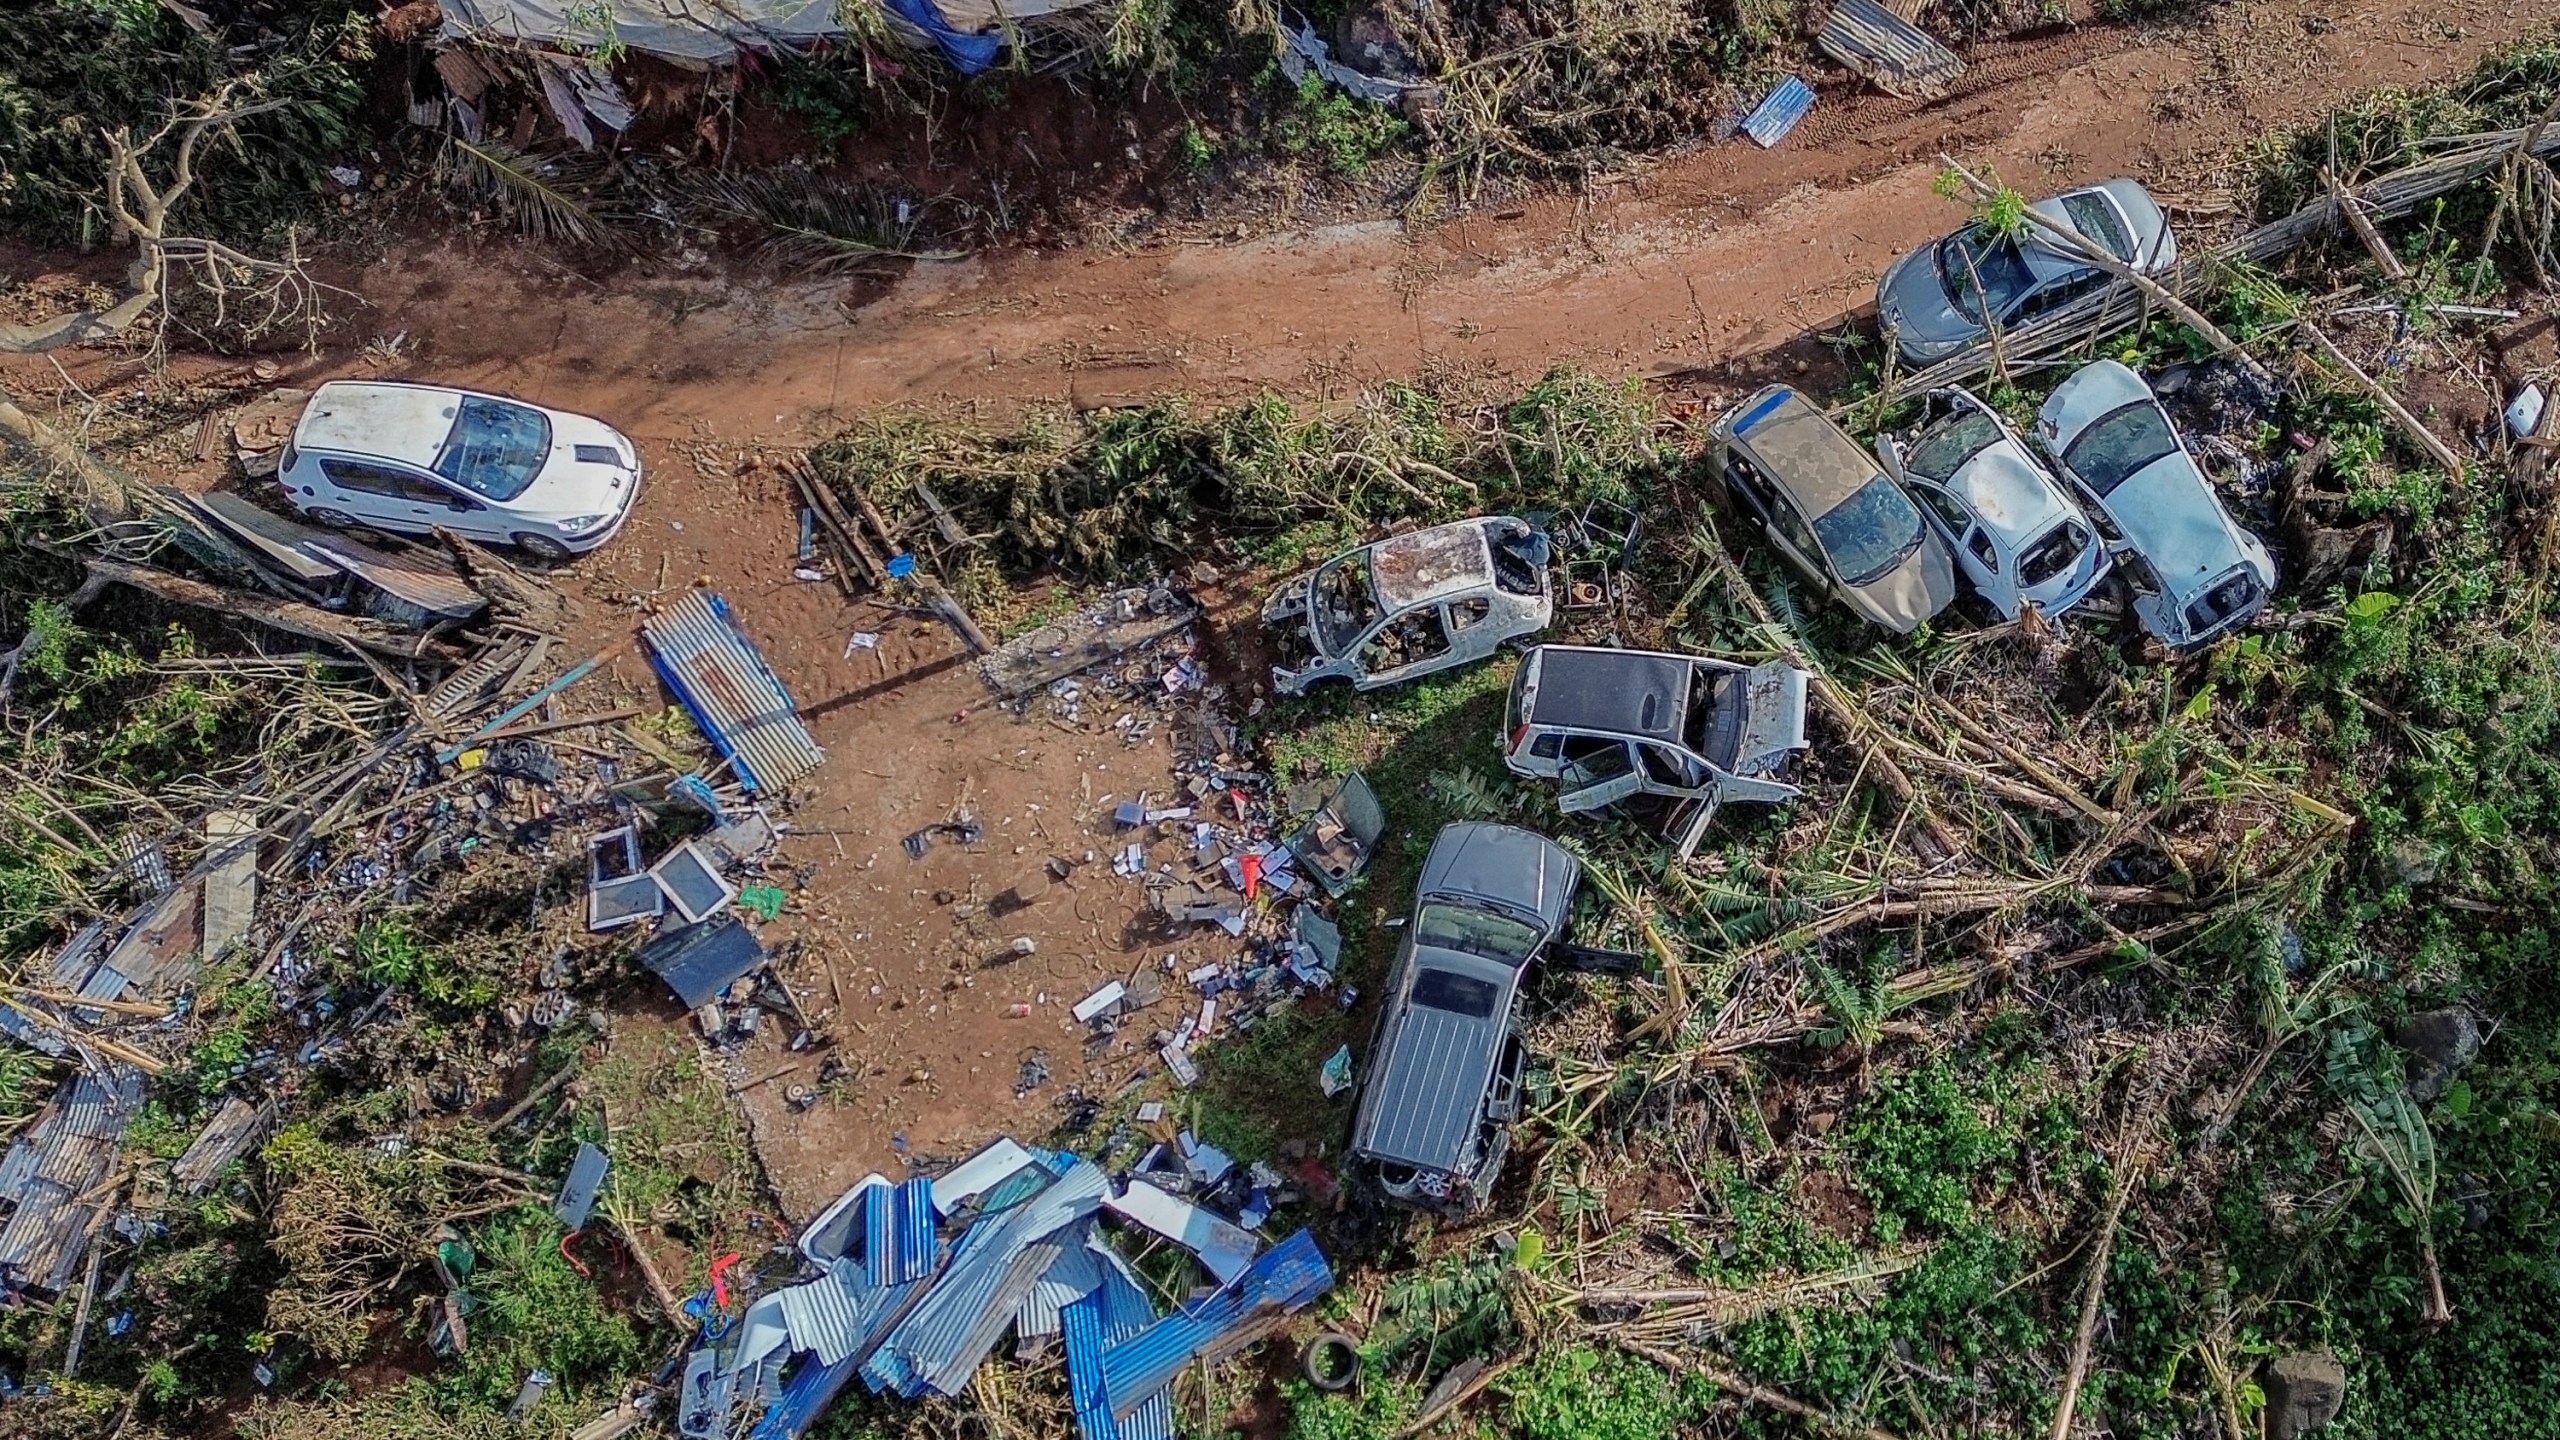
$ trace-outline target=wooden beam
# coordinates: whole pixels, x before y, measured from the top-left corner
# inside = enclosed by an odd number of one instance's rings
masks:
[[[2320,179],[2331,194],[2331,202],[2391,281],[2400,282],[2407,278],[2406,268],[2364,212],[2362,202],[2348,190],[2328,168],[2324,167],[2319,171]]]
[[[2297,328],[2337,365],[2343,368],[2359,389],[2375,400],[2406,434],[2428,452],[2445,471],[2453,484],[2459,486],[2465,477],[2462,459],[2387,390],[2358,366],[2312,321],[2304,319]]]

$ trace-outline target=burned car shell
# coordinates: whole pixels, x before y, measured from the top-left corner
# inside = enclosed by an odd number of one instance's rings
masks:
[[[1925,398],[1925,421],[1903,437],[1878,437],[1878,455],[1912,494],[1970,582],[2005,620],[2015,620],[2029,602],[2046,616],[2057,616],[2086,598],[2106,576],[2112,563],[2081,503],[1995,411],[1962,387],[1949,387]]]
[[[1390,1200],[1418,1208],[1465,1214],[1481,1208],[1492,1192],[1520,1106],[1523,1053],[1517,1017],[1524,974],[1564,929],[1580,873],[1578,863],[1552,840],[1529,831],[1482,821],[1444,827],[1422,866],[1414,905],[1383,999],[1350,1142],[1351,1157],[1372,1170]]]
[[[1911,633],[1956,597],[1953,562],[1907,492],[1812,402],[1788,386],[1773,385],[1755,393],[1716,422],[1706,452],[1709,472],[1728,498],[1760,521],[1773,545],[1799,570],[1864,618],[1898,634]]]
[[[1396,535],[1347,553],[1281,586],[1264,607],[1263,622],[1295,640],[1307,662],[1273,666],[1273,685],[1282,694],[1301,693],[1320,680],[1339,679],[1365,691],[1487,658],[1504,642],[1542,630],[1553,617],[1546,537],[1521,519],[1496,515]]]
[[[1784,804],[1802,792],[1774,775],[1808,744],[1804,725],[1809,676],[1783,661],[1753,667],[1696,655],[1544,644],[1528,651],[1513,682],[1504,731],[1504,762],[1516,775],[1562,782],[1559,809],[1568,814],[1598,810],[1638,795],[1663,796],[1690,808],[1678,826],[1681,858],[1690,856],[1718,806],[1729,799]]]
[[[2174,649],[2206,644],[2251,619],[2272,599],[2277,581],[2275,562],[2263,542],[2235,523],[2147,383],[2119,361],[2105,360],[2086,366],[2054,389],[2040,411],[2037,439],[2089,502],[2133,594],[2133,609],[2147,631]]]

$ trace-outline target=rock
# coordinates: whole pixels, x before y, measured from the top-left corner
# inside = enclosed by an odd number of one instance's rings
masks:
[[[2283,1355],[2267,1364],[2263,1385],[2268,1398],[2268,1435],[2271,1440],[2295,1440],[2327,1425],[2338,1414],[2343,1402],[2347,1375],[2334,1355],[2324,1348]]]
[[[2393,1040],[2409,1055],[2409,1091],[2411,1098],[2422,1102],[2433,1100],[2442,1094],[2454,1075],[2476,1057],[2482,1042],[2477,1019],[2468,1009],[2459,1006],[2413,1014],[2396,1027]]]

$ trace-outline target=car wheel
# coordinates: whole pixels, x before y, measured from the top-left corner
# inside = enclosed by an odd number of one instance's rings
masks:
[[[354,529],[360,524],[354,517],[340,510],[328,507],[317,507],[303,512],[313,521],[327,527],[341,529]]]
[[[561,563],[573,559],[573,552],[563,543],[554,537],[528,532],[514,534],[511,538],[516,547],[537,559],[547,563]]]

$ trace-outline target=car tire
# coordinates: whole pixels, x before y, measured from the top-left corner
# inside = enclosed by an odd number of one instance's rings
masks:
[[[552,564],[564,563],[574,557],[574,552],[562,542],[550,536],[527,532],[520,532],[511,536],[512,543],[518,548],[539,561]]]
[[[1310,1339],[1301,1350],[1301,1370],[1309,1382],[1322,1392],[1337,1393],[1350,1389],[1359,1380],[1361,1364],[1356,1343],[1349,1335],[1339,1331],[1326,1331]]]
[[[349,513],[330,507],[315,507],[304,512],[309,519],[320,525],[336,529],[354,529],[359,527],[360,522]]]

